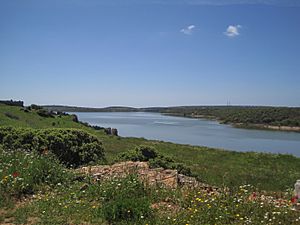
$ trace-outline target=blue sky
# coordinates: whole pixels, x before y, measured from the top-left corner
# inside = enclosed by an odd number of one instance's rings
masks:
[[[300,106],[300,3],[296,0],[168,0],[118,0],[42,0],[0,0],[0,99],[22,99],[27,104],[58,104],[99,107],[113,105],[144,106],[193,105],[222,105],[229,101],[234,105],[273,105]]]

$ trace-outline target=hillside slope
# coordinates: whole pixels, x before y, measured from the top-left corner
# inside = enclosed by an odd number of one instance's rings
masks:
[[[295,181],[300,178],[300,159],[290,155],[284,155],[270,154],[250,152],[246,153],[236,152],[210,148],[176,144],[167,142],[147,140],[142,138],[127,138],[105,135],[103,131],[99,131],[74,121],[71,115],[48,117],[42,117],[34,110],[26,113],[21,107],[0,105],[0,126],[28,127],[35,128],[78,128],[89,132],[97,136],[103,143],[103,144],[109,164],[113,162],[119,153],[132,149],[140,145],[150,145],[165,155],[173,158],[176,162],[184,164],[191,168],[192,174],[205,183],[217,186],[225,185],[232,187],[244,184],[251,184],[261,189],[272,191],[283,191],[287,188],[291,187]]]

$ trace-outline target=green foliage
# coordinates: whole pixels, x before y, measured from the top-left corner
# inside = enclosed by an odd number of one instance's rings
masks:
[[[50,117],[54,118],[54,115],[50,112],[44,109],[39,109],[36,111],[39,116],[44,117]]]
[[[30,152],[35,151],[41,153],[46,152],[50,152],[57,156],[59,160],[68,166],[72,166],[76,167],[80,165],[103,159],[104,157],[104,151],[101,143],[98,138],[82,130],[70,129],[36,129],[22,128],[0,127],[0,142],[6,150],[21,150]]]
[[[148,187],[146,187],[138,181],[136,175],[131,175],[125,178],[117,178],[99,182],[95,182],[88,177],[81,181],[74,181],[69,185],[57,185],[53,188],[43,192],[39,192],[35,194],[35,199],[28,204],[24,204],[24,206],[19,208],[11,215],[14,219],[15,223],[25,223],[29,222],[29,218],[37,218],[40,224],[112,224],[158,224],[150,206],[151,198]],[[165,190],[166,196],[169,196],[170,191]]]
[[[29,218],[37,218],[40,224],[114,224],[118,225],[125,224],[155,224],[159,225],[178,224],[216,224],[220,225],[227,224],[299,224],[300,215],[299,211],[292,210],[290,201],[291,195],[290,191],[285,192],[280,199],[270,196],[266,196],[262,193],[258,192],[255,188],[249,185],[240,186],[230,190],[225,191],[220,189],[218,193],[207,191],[200,189],[180,189],[174,190],[158,188],[146,188],[138,181],[136,176],[132,175],[128,177],[99,182],[93,182],[88,179],[81,182],[73,182],[70,186],[65,185],[57,186],[49,192],[41,192],[36,194],[36,198],[29,204],[25,204],[17,209],[11,216],[15,218],[14,223],[23,223],[30,222]],[[151,209],[150,204],[156,205],[157,209]],[[87,187],[83,190],[83,186]]]
[[[273,191],[283,191],[292,186],[300,176],[300,158],[291,155],[248,152],[238,152],[202,147],[191,146],[162,142],[156,142],[155,147],[159,151],[187,165],[191,168],[193,175],[196,175],[200,181],[213,185],[221,187],[221,186],[234,187],[245,184],[251,184],[262,190]]]
[[[278,126],[300,126],[300,108],[294,107],[270,107],[248,106],[201,106],[197,107],[198,106],[193,106],[189,107],[172,107],[168,108],[156,109],[160,112],[165,113],[169,113],[184,116],[199,116],[211,118],[216,118],[226,123],[239,123],[251,125],[252,124],[264,124]]]
[[[143,145],[135,148],[126,152],[120,154],[119,157],[120,160],[140,161],[148,161],[157,157],[158,155],[157,150],[150,146],[143,146]]]
[[[35,110],[40,110],[44,108],[40,106],[35,104],[31,104],[30,107],[30,109]]]
[[[152,141],[141,138],[134,138],[114,137],[105,135],[102,130],[97,131],[80,123],[73,122],[71,115],[56,116],[53,118],[40,117],[35,111],[23,112],[21,107],[11,106],[0,104],[0,126],[7,125],[17,127],[44,128],[53,127],[51,122],[55,122],[55,128],[74,128],[83,130],[97,136],[103,143],[105,150],[105,156],[109,163],[113,162],[117,155],[131,150],[140,145],[153,146],[161,154],[172,158],[178,163],[182,163],[190,168],[193,175],[197,176],[202,182],[221,187],[224,185],[231,187],[241,185],[246,183],[254,185],[260,189],[271,191],[283,191],[292,186],[300,176],[300,158],[289,155],[283,155],[269,154],[250,152],[246,153],[229,151],[198,146],[183,145],[159,141]],[[295,116],[299,108],[280,108],[280,109],[289,111]],[[6,111],[16,116],[20,119],[18,120],[13,120],[4,115]],[[193,109],[187,109],[186,113],[189,115],[200,106]],[[223,107],[223,110],[230,110],[231,107]],[[247,109],[252,107],[243,107]],[[207,107],[212,109],[213,107]],[[155,159],[159,160],[159,157]]]
[[[154,148],[150,146],[142,145],[123,153],[119,154],[118,160],[142,161],[148,161],[151,168],[161,167],[167,169],[175,169],[179,171],[177,172],[187,175],[191,175],[191,169],[186,166],[182,163],[176,163],[173,158],[164,155],[160,153]]]
[[[30,106],[25,108],[14,106],[4,105],[0,103],[0,126],[14,126],[19,127],[42,128],[47,128],[51,127],[53,122],[55,122],[55,127],[64,128],[77,128],[86,130],[93,133],[93,129],[85,126],[79,123],[74,123],[73,121],[74,117],[71,115],[67,115],[63,113],[57,114],[58,115],[53,114],[52,116],[48,116],[48,111],[45,116],[41,116],[38,114],[39,110],[31,110]]]
[[[59,162],[54,156],[50,154],[46,155],[42,155],[34,153],[27,153],[19,151],[8,151],[0,150],[0,162],[1,160],[0,169],[0,191],[3,195],[2,198],[8,199],[8,196],[14,196],[19,197],[24,194],[29,194],[33,193],[37,190],[43,185],[54,186],[58,184],[63,185],[67,185],[71,180],[72,176]]]
[[[110,222],[123,221],[121,220],[129,221],[133,221],[137,222],[142,218],[148,217],[151,214],[150,201],[145,188],[143,184],[138,180],[137,176],[131,175],[123,179],[115,180],[108,182],[103,186],[102,191],[102,196],[103,202],[102,209],[103,217]]]

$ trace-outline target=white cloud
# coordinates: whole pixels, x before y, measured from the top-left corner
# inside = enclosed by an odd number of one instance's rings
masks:
[[[195,29],[196,26],[194,25],[190,25],[180,30],[180,32],[181,32],[187,35],[191,35],[192,34],[194,29]]]
[[[224,32],[225,35],[229,37],[235,37],[239,35],[240,35],[239,30],[239,29],[243,27],[240,25],[229,25],[226,31],[227,32]]]

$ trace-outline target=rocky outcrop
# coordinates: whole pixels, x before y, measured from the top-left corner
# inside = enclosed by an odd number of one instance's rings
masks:
[[[118,130],[116,128],[112,128],[111,131],[111,135],[116,136],[118,136]]]
[[[108,135],[118,136],[118,130],[115,128],[108,127],[110,128],[106,128],[105,127],[104,132]]]
[[[162,186],[170,188],[176,188],[182,186],[192,188],[201,188],[210,191],[215,191],[218,189],[205,184],[198,181],[193,177],[189,177],[182,174],[179,174],[177,170],[166,169],[160,168],[150,168],[148,162],[136,162],[128,161],[111,165],[82,167],[82,168],[77,169],[77,172],[92,175],[95,179],[100,180],[107,180],[107,179],[124,177],[131,173],[136,173],[141,180],[146,184],[153,186]]]

